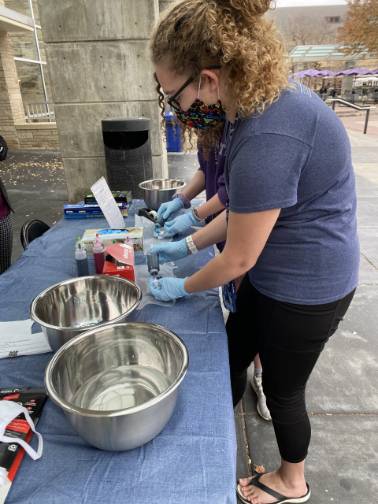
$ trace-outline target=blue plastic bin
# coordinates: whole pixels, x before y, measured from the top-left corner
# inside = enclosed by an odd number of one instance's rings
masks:
[[[166,137],[167,143],[167,152],[182,152],[183,148],[182,147],[182,132],[181,128],[173,112],[166,112],[165,115]]]

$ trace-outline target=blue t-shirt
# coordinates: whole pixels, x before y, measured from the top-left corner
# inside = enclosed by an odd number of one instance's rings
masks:
[[[351,157],[351,147],[345,128],[334,112],[314,93],[300,84],[293,83],[293,89],[284,90],[280,97],[261,114],[244,119],[238,119],[234,125],[227,124],[227,131],[233,130],[228,142],[225,167],[225,179],[229,200],[229,210],[236,213],[246,213],[278,208],[283,209],[256,264],[249,272],[250,282],[261,293],[277,300],[300,304],[323,304],[342,298],[358,285],[359,245],[357,233],[355,181]]]

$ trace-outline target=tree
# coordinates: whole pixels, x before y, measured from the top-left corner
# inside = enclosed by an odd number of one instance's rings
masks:
[[[345,45],[344,52],[351,54],[360,52],[367,49],[370,53],[378,55],[378,0],[350,0],[348,9],[344,25],[339,31],[338,37],[339,41]]]
[[[317,45],[334,43],[335,37],[335,33],[331,26],[330,26],[325,23],[316,22],[310,17],[306,15],[301,15],[289,18],[284,26],[285,37],[290,48],[300,45]]]

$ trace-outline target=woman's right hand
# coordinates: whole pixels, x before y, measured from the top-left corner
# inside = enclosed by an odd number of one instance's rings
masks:
[[[181,199],[177,197],[170,201],[165,203],[161,204],[157,212],[158,218],[159,220],[166,221],[170,218],[169,217],[184,207],[184,203]]]
[[[180,215],[166,223],[164,227],[165,236],[170,237],[174,236],[178,234],[183,234],[194,226],[203,227],[205,223],[205,221],[196,220],[192,212],[187,212],[186,214]]]
[[[159,257],[160,262],[163,263],[177,260],[185,257],[189,255],[190,253],[185,239],[179,241],[162,243],[151,247],[150,253],[157,253]]]

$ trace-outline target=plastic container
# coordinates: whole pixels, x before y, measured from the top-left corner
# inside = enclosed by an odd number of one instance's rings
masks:
[[[105,252],[104,246],[101,240],[99,235],[97,233],[96,238],[93,247],[93,254],[96,274],[100,274],[104,271],[103,270],[105,259],[104,251]]]
[[[149,273],[153,276],[158,276],[160,267],[159,262],[159,257],[157,253],[148,252],[147,257],[147,265]]]
[[[177,119],[175,115],[171,112],[166,112],[165,115],[166,139],[167,143],[167,152],[182,152],[183,148],[182,143],[182,131]]]
[[[89,271],[88,260],[86,251],[82,246],[80,242],[78,241],[76,245],[75,252],[75,257],[77,268],[77,272],[79,277],[81,276],[85,276],[89,275]]]
[[[139,187],[139,183],[147,179],[151,179],[153,175],[152,162],[151,137],[151,122],[149,118],[143,117],[123,117],[119,118],[109,118],[102,120],[102,129],[105,152],[107,179],[109,186],[112,191],[131,191],[134,198],[143,198],[143,192]]]

